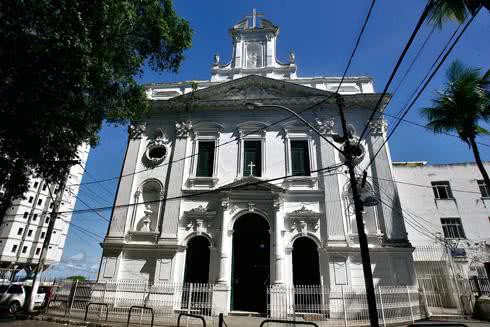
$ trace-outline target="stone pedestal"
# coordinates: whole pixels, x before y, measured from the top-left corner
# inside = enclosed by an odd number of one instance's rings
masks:
[[[230,288],[228,285],[216,284],[213,291],[212,305],[213,315],[218,315],[221,313],[228,316],[230,305]]]

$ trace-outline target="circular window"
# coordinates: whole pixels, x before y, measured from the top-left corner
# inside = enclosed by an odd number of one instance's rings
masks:
[[[157,165],[162,162],[165,158],[167,154],[167,148],[162,144],[157,144],[153,143],[153,144],[148,145],[147,149],[145,153],[144,160],[145,165],[149,166],[153,166]]]
[[[166,148],[163,146],[157,146],[159,147],[155,147],[148,149],[148,156],[150,160],[159,160],[164,158],[166,154]]]

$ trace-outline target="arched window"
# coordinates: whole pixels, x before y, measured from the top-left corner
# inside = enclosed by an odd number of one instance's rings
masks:
[[[320,285],[319,255],[318,254],[317,246],[314,241],[307,237],[300,237],[293,242],[293,285]]]

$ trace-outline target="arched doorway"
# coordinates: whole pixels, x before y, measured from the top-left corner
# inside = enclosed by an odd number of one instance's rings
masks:
[[[188,241],[187,245],[185,265],[184,283],[208,283],[209,277],[210,249],[209,247],[210,245],[209,240],[203,236],[196,236]]]
[[[232,310],[255,312],[266,312],[266,288],[270,281],[270,239],[268,222],[262,217],[256,214],[246,214],[238,219],[234,225],[233,242],[232,287]]]
[[[320,285],[320,280],[319,259],[317,247],[314,241],[307,237],[300,237],[293,242],[293,285]]]

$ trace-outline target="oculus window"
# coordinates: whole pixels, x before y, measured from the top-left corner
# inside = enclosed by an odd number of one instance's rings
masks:
[[[308,146],[308,140],[291,140],[291,171],[293,175],[300,176],[310,176],[310,166]]]
[[[244,149],[243,172],[243,176],[252,176],[261,177],[262,166],[261,168],[262,156],[261,141],[244,141]]]
[[[201,177],[212,177],[213,175],[214,160],[215,142],[213,141],[200,141],[198,145],[198,157],[196,171],[196,176]]]

